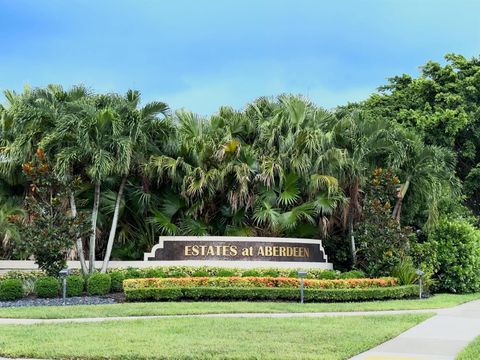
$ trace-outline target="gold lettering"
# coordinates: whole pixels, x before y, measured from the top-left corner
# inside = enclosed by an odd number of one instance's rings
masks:
[[[208,256],[211,255],[215,255],[215,254],[213,246],[208,246],[206,255]]]
[[[192,245],[192,255],[194,256],[198,256],[199,254],[199,249],[198,245],[194,245],[193,247]]]
[[[272,247],[270,246],[266,246],[265,249],[265,256],[272,256]]]
[[[230,246],[230,256],[237,256],[238,252],[237,250],[237,246]]]
[[[265,256],[264,252],[264,248],[263,246],[259,246],[257,253],[257,256]]]
[[[184,255],[186,256],[190,256],[190,250],[191,246],[185,246],[184,249]]]
[[[284,247],[280,247],[280,248],[279,252],[281,257],[287,256],[286,255],[286,248]]]
[[[292,257],[293,255],[293,251],[292,247],[287,247],[287,255],[288,257]]]
[[[305,256],[303,256],[308,258],[309,256],[309,249],[308,248],[304,248],[304,252]]]
[[[279,248],[276,246],[274,246],[273,249],[273,255],[274,257],[279,255]]]

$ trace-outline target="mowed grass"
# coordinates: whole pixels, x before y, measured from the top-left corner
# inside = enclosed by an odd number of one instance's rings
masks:
[[[0,308],[0,318],[37,318],[42,319],[67,318],[104,317],[166,315],[179,315],[225,313],[271,313],[294,312],[336,312],[359,311],[394,310],[433,309],[452,307],[462,303],[480,298],[480,293],[463,295],[447,294],[439,294],[427,299],[398,300],[345,303],[318,303],[304,304],[280,302],[173,302],[129,303],[106,305],[95,305],[36,307]]]
[[[30,325],[0,325],[0,355],[11,357],[97,359],[288,359],[316,359],[335,360],[346,359],[375,346],[397,335],[431,316],[431,314],[410,314],[406,315],[390,315],[347,317],[313,318],[177,318],[107,321],[99,323],[73,323]]]
[[[456,360],[476,360],[480,359],[480,336],[479,336],[464,349],[456,358]]]

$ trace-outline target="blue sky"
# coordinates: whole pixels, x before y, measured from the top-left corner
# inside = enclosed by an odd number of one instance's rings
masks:
[[[385,82],[386,78],[404,73],[418,74],[418,67],[430,59],[441,61],[445,53],[454,52],[470,57],[480,55],[480,1],[404,0],[389,1],[385,0],[318,1],[298,0],[172,0],[168,1],[124,0],[29,0],[0,0],[0,89],[21,90],[25,83],[35,87],[57,82],[67,87],[80,82],[97,91],[123,92],[130,88],[141,90],[144,101],[163,100],[175,109],[184,107],[200,114],[212,114],[221,105],[230,105],[239,109],[258,96],[271,96],[286,92],[305,94],[319,105],[329,108],[351,101],[361,100]]]

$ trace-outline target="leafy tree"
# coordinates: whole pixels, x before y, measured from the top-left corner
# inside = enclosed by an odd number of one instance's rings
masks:
[[[409,236],[412,232],[406,228],[400,228],[398,223],[392,216],[392,204],[396,195],[396,187],[399,183],[399,179],[389,170],[378,168],[373,171],[373,174],[367,188],[365,206],[362,216],[362,221],[358,224],[357,231],[357,236],[359,245],[358,252],[358,266],[362,269],[370,276],[388,276],[401,260],[406,258],[409,253]]]
[[[29,183],[29,193],[25,200],[25,207],[28,214],[28,221],[20,226],[21,237],[17,238],[17,251],[22,251],[33,255],[37,264],[50,275],[58,276],[59,271],[65,267],[69,250],[74,243],[76,235],[86,231],[84,224],[84,216],[73,218],[67,214],[63,203],[65,199],[62,187],[56,181],[46,160],[43,150],[39,148],[32,162],[25,163],[22,167]],[[19,222],[20,218],[12,218],[11,222]]]
[[[468,192],[467,205],[477,213],[479,212],[480,186],[476,170],[480,161],[478,148],[480,143],[480,58],[467,59],[461,55],[449,54],[445,56],[447,63],[443,65],[432,61],[427,62],[421,69],[421,74],[417,79],[407,75],[397,76],[389,79],[389,83],[379,88],[380,92],[373,95],[360,106],[372,117],[385,119],[393,123],[398,123],[407,128],[412,129],[420,135],[426,146],[433,146],[446,148],[455,152],[457,159],[455,168],[457,176],[463,181]]]

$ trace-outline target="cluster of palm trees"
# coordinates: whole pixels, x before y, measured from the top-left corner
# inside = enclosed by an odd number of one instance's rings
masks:
[[[441,198],[455,193],[454,157],[445,149],[425,145],[413,132],[391,123],[364,117],[361,112],[348,110],[326,111],[300,96],[282,95],[275,99],[259,98],[240,112],[225,106],[208,119],[186,111],[171,112],[163,102],[153,102],[140,106],[140,92],[130,90],[123,96],[116,94],[95,94],[80,85],[67,91],[55,84],[45,88],[25,89],[22,93],[4,92],[8,103],[1,109],[0,202],[0,228],[3,238],[4,257],[9,255],[8,241],[18,235],[8,219],[13,213],[21,215],[22,201],[28,188],[20,166],[29,161],[39,147],[44,150],[56,176],[65,186],[69,195],[66,208],[74,218],[79,208],[88,211],[91,227],[90,239],[77,238],[77,255],[85,272],[93,271],[96,256],[104,257],[102,271],[106,271],[110,257],[137,258],[154,243],[156,235],[240,235],[312,237],[326,239],[333,233],[341,233],[349,244],[354,261],[356,252],[354,226],[361,218],[364,194],[362,188],[375,167],[390,167],[403,181],[393,215],[400,224],[403,212],[411,210],[415,218],[424,219],[418,226],[435,224]]]

